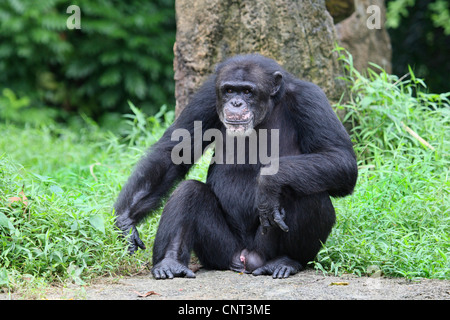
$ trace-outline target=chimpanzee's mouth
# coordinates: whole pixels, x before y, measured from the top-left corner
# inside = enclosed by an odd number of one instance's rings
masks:
[[[251,117],[250,119],[244,120],[230,120],[226,119],[223,121],[227,124],[232,125],[243,125],[248,124],[253,120]]]
[[[224,124],[227,130],[227,133],[231,135],[248,135],[252,132],[253,126],[253,117],[248,118],[250,119],[241,120],[237,120],[233,119],[233,120],[224,119]]]
[[[224,123],[228,125],[246,125],[250,124],[253,120],[253,115],[250,113],[246,113],[238,116],[234,115],[225,116],[224,119]]]

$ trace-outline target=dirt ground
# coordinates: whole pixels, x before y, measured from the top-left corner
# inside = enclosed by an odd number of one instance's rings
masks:
[[[212,271],[200,269],[196,274],[196,279],[177,278],[170,280],[155,280],[150,274],[119,278],[104,278],[91,285],[82,287],[72,285],[62,288],[50,288],[40,295],[40,299],[111,300],[211,300],[262,300],[378,300],[450,300],[450,280],[442,280],[418,279],[413,281],[401,278],[388,278],[382,277],[374,278],[345,275],[339,277],[325,276],[313,270],[307,270],[285,279],[273,279],[267,276],[255,276],[228,271]],[[19,293],[10,295],[0,293],[0,300],[15,299],[24,299]]]

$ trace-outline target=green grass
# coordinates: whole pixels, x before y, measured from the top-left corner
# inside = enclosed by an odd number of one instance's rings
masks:
[[[123,258],[121,241],[112,226],[111,204],[118,182],[118,175],[108,164],[108,151],[80,140],[75,133],[60,131],[69,135],[64,136],[43,130],[14,128],[8,125],[4,130],[1,149],[7,152],[0,159],[0,269],[7,270],[9,277],[0,277],[0,284],[10,285],[11,281],[17,281],[16,276],[29,275],[41,277],[50,281],[71,277],[78,283],[82,283],[80,276],[114,272],[116,261]],[[104,163],[94,167],[97,182],[90,172],[91,163]],[[16,144],[12,141],[18,138],[22,141]],[[18,198],[23,201],[11,201]],[[27,198],[24,202],[23,195]]]
[[[370,71],[367,78],[352,68],[351,56],[344,60],[348,73],[345,79],[352,88],[349,102],[343,106],[349,111],[345,120],[353,123],[352,136],[359,162],[359,179],[353,195],[342,199],[334,199],[337,215],[337,223],[329,239],[314,265],[318,269],[338,274],[344,272],[366,274],[368,269],[379,268],[385,275],[394,276],[440,278],[450,279],[450,213],[449,183],[448,179],[450,163],[449,156],[449,143],[450,108],[447,94],[438,95],[422,93],[424,83],[411,72],[403,81],[374,66],[379,72]]]
[[[46,284],[56,281],[83,284],[99,276],[110,274],[130,274],[138,272],[151,258],[151,249],[161,210],[139,226],[140,233],[148,248],[131,257],[127,255],[126,246],[115,227],[112,206],[122,185],[126,180],[135,164],[150,144],[155,142],[173,119],[173,113],[163,110],[154,117],[148,117],[130,103],[132,113],[120,127],[122,131],[113,133],[100,128],[87,117],[74,118],[67,126],[47,119],[44,123],[28,123],[9,110],[11,116],[0,123],[0,252],[0,288],[18,289]],[[412,74],[401,80],[380,70],[370,71],[368,78],[356,72],[349,57],[346,62],[348,73],[345,79],[352,89],[347,104],[338,106],[349,110],[345,120],[353,125],[352,136],[360,167],[359,178],[354,194],[346,198],[334,199],[338,223],[312,266],[325,272],[339,274],[346,272],[364,275],[374,268],[381,269],[386,276],[450,278],[449,257],[449,132],[449,109],[448,94],[438,95],[421,93],[423,82]],[[189,173],[189,178],[205,180],[208,161],[208,156]],[[18,107],[16,113],[25,111]],[[7,110],[8,104],[0,109]]]
[[[136,272],[148,257],[142,254],[132,258],[127,256],[126,245],[115,228],[112,207],[121,186],[126,180],[134,165],[142,155],[147,145],[153,143],[160,137],[171,118],[171,113],[167,113],[165,121],[161,114],[156,117],[147,118],[135,108],[136,114],[129,120],[127,130],[122,133],[124,138],[102,130],[85,117],[69,128],[54,124],[46,125],[17,125],[10,123],[0,124],[0,149],[3,153],[0,157],[0,287],[14,287],[21,283],[22,278],[43,279],[48,282],[68,279],[82,285],[86,280],[100,275]],[[152,230],[156,229],[157,219],[149,219],[153,224]],[[148,223],[140,228],[146,229]]]

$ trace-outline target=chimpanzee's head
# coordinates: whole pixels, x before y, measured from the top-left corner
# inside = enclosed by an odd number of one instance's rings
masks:
[[[216,69],[216,77],[217,111],[220,119],[225,126],[229,134],[236,135],[249,135],[254,127],[263,122],[266,117],[270,114],[271,110],[275,104],[280,98],[284,91],[283,76],[283,70],[277,63],[272,60],[259,55],[246,55],[242,56],[236,56],[220,64]]]

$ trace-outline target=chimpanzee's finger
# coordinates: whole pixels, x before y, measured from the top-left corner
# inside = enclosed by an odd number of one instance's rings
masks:
[[[194,272],[188,268],[186,267],[183,272],[186,277],[189,278],[196,278],[196,276]]]
[[[266,215],[260,215],[260,220],[261,228],[262,226],[261,232],[263,235],[267,233],[267,231],[271,226],[270,222]]]
[[[132,226],[131,229],[131,234],[129,240],[129,253],[132,254],[140,248],[144,250],[146,249],[145,245],[141,239],[140,240],[139,234],[136,228],[136,226]]]
[[[280,214],[282,219],[284,220],[286,218],[286,214],[284,208],[280,208]]]
[[[285,214],[282,215],[278,209],[275,209],[274,212],[273,218],[274,222],[278,225],[278,227],[285,232],[287,232],[290,230],[284,221]]]

